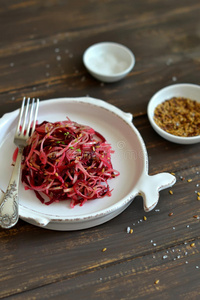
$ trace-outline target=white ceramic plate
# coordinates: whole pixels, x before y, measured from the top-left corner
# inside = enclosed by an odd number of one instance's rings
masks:
[[[21,183],[20,185],[19,196],[19,208],[20,218],[32,224],[49,229],[60,230],[75,230],[92,227],[103,223],[113,218],[123,211],[132,201],[134,197],[140,193],[144,196],[144,209],[148,211],[155,207],[158,201],[158,191],[175,183],[175,178],[170,174],[164,173],[153,176],[148,176],[148,160],[145,146],[140,135],[132,123],[132,115],[124,112],[113,106],[101,100],[85,97],[87,98],[66,98],[47,100],[40,103],[38,119],[39,123],[45,120],[53,122],[63,120],[68,116],[70,119],[79,123],[89,125],[102,134],[111,145],[115,152],[112,157],[113,167],[120,172],[120,176],[110,181],[110,187],[113,189],[112,196],[89,201],[81,207],[70,208],[70,201],[65,201],[47,206],[41,203],[36,197],[33,191],[26,191]],[[13,138],[17,122],[19,110],[3,115],[0,121],[0,163],[1,167],[0,178],[0,188],[5,191],[12,171],[12,157],[15,147],[13,143]]]

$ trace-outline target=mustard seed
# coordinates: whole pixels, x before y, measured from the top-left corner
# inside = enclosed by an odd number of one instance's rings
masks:
[[[200,120],[200,103],[196,101],[187,98],[179,97],[173,97],[170,99],[166,100],[160,104],[155,108],[154,115],[154,120],[157,125],[164,130],[169,133],[178,136],[187,137],[200,135],[199,118]]]

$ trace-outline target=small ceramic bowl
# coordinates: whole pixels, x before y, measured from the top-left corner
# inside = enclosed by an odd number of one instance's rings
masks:
[[[83,62],[86,68],[91,75],[97,79],[103,82],[114,82],[118,81],[122,79],[131,71],[135,64],[135,58],[132,52],[126,47],[120,44],[112,42],[104,42],[96,44],[91,46],[84,52],[83,57]]]
[[[189,84],[176,84],[169,86],[162,89],[155,94],[154,95],[150,100],[147,108],[147,112],[149,120],[152,126],[157,133],[165,139],[175,143],[182,144],[194,144],[200,142],[200,135],[191,137],[182,137],[173,135],[168,133],[162,129],[155,123],[154,118],[154,111],[157,106],[158,105],[166,100],[167,100],[173,97],[182,97],[191,99],[200,102],[200,87],[199,85]]]

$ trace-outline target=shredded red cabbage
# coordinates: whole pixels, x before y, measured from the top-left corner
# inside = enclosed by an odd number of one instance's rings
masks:
[[[66,200],[71,200],[71,208],[78,204],[82,205],[88,200],[99,198],[106,196],[111,196],[111,191],[107,181],[119,175],[119,172],[113,169],[111,161],[111,153],[114,152],[103,136],[88,126],[81,125],[68,119],[65,121],[52,123],[46,121],[36,126],[35,131],[28,141],[28,145],[24,148],[22,164],[22,181],[25,185],[25,188],[33,190],[39,200],[47,205],[56,202]]]

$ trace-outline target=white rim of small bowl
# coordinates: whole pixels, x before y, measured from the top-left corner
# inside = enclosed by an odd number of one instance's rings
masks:
[[[90,71],[98,76],[98,75],[106,77],[109,77],[116,78],[125,74],[128,74],[133,68],[135,64],[135,57],[132,51],[127,47],[121,44],[113,42],[100,42],[102,43],[97,43],[92,45],[86,49],[83,55],[83,62],[86,68]],[[87,62],[87,58],[86,60],[88,54],[92,49],[93,48],[102,46],[106,46],[107,45],[111,45],[116,47],[121,48],[126,51],[126,52],[129,56],[131,59],[131,64],[124,70],[118,73],[112,74],[108,74],[101,72],[96,72],[96,70],[90,67]]]
[[[200,86],[195,84],[185,83],[181,83],[179,84],[175,84],[168,86],[165,87],[155,93],[151,98],[148,104],[147,109],[147,114],[150,122],[155,131],[161,136],[166,139],[172,142],[180,144],[192,144],[199,143],[200,141],[200,135],[191,137],[182,137],[171,134],[165,131],[158,126],[155,122],[153,118],[154,114],[154,111],[158,104],[159,104],[173,97],[182,97],[191,99],[200,102],[200,90]],[[192,97],[188,96],[190,93],[186,95],[184,95],[184,91],[182,94],[174,92],[174,94],[172,97],[172,94],[167,97],[163,97],[163,100],[155,101],[159,98],[157,97],[162,97],[161,95],[168,91],[169,91],[169,93],[174,90],[179,90],[182,89],[194,89],[199,90],[197,93],[199,94],[199,98],[198,99],[194,99],[193,95]]]

